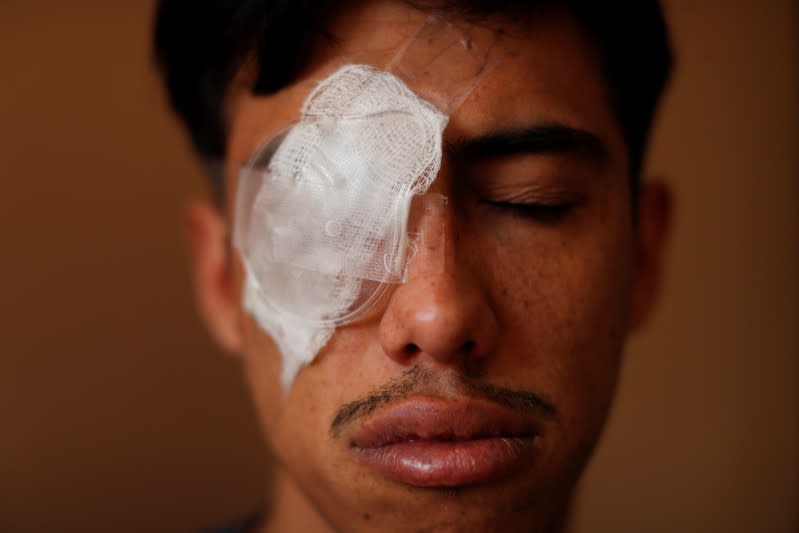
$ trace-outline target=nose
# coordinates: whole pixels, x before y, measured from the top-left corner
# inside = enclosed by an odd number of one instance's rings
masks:
[[[417,358],[427,358],[437,364],[455,366],[469,364],[486,358],[495,350],[497,339],[497,320],[486,291],[480,284],[468,261],[458,260],[456,225],[452,214],[448,211],[443,220],[437,219],[433,231],[439,231],[441,250],[425,253],[417,253],[410,265],[408,281],[396,288],[391,295],[379,324],[379,337],[384,354],[396,361],[406,365]]]

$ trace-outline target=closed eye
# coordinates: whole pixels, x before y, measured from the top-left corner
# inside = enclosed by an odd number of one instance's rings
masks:
[[[543,223],[557,223],[564,219],[578,204],[574,202],[566,203],[529,203],[497,202],[484,200],[483,203],[489,206],[493,209],[515,216]]]

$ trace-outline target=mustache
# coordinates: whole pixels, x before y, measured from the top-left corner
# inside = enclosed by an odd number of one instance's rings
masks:
[[[386,384],[362,398],[348,403],[339,408],[331,424],[330,433],[332,437],[339,437],[346,426],[372,414],[380,408],[418,394],[445,395],[457,394],[488,401],[528,416],[532,416],[551,420],[558,417],[558,411],[553,403],[541,395],[529,391],[512,389],[474,380],[452,372],[434,372],[422,366],[414,366]]]

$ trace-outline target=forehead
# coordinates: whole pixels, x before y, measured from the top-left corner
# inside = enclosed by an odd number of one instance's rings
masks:
[[[475,20],[451,17],[458,27],[475,37],[477,46],[483,50],[495,47],[487,61],[491,65],[488,73],[478,77],[477,84],[453,110],[444,138],[467,138],[538,123],[557,123],[591,132],[606,144],[611,158],[622,164],[625,158],[623,142],[592,47],[570,15],[563,10],[551,10],[523,23],[500,17],[492,17]],[[400,61],[406,83],[423,96],[435,93],[436,80],[447,80],[446,76],[424,78],[412,76],[431,65],[437,70],[449,63],[474,61],[475,54],[456,54],[432,42],[433,36],[419,34],[431,15],[400,2],[375,2],[343,10],[330,22],[326,37],[317,38],[312,54],[295,82],[273,95],[254,96],[243,87],[232,91],[230,103],[231,128],[228,149],[228,175],[233,176],[257,146],[299,118],[301,105],[316,84],[345,63],[363,63],[391,69]]]

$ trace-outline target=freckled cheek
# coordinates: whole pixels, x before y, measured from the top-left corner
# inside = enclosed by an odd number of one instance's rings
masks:
[[[575,243],[571,246],[546,249],[542,247],[525,261],[516,261],[517,268],[498,277],[495,297],[504,327],[504,342],[511,344],[507,351],[515,353],[523,350],[530,371],[544,376],[555,389],[605,389],[614,379],[622,335],[621,325],[626,322],[626,293],[628,289],[628,267],[623,256],[609,253],[603,244]]]
[[[267,428],[267,440],[279,460],[297,473],[312,469],[313,465],[309,464],[308,458],[323,455],[329,432],[330,411],[338,405],[336,400],[327,397],[331,390],[330,386],[318,383],[314,380],[302,379],[298,378],[291,389],[290,394],[281,407],[279,416],[273,419],[274,425]]]
[[[579,422],[594,428],[591,432],[598,430],[605,418],[615,387],[624,339],[624,325],[627,320],[627,266],[606,254],[598,254],[574,265],[572,275],[564,278],[564,293],[572,295],[562,301],[562,311],[552,314],[561,318],[557,336],[563,346],[554,350],[560,353],[560,370],[565,393],[563,398],[572,404],[571,410],[583,419]]]
[[[364,362],[377,348],[375,326],[369,325],[352,325],[338,328],[334,333],[325,347],[306,371],[317,385],[330,385],[342,389],[348,383],[357,382],[358,377],[363,375],[365,368]]]
[[[329,426],[338,408],[354,399],[360,393],[368,391],[363,388],[383,383],[386,379],[370,375],[370,368],[363,360],[377,348],[375,324],[339,328],[314,361],[300,372],[286,395],[280,384],[281,354],[270,337],[249,320],[245,327],[247,347],[247,375],[267,441],[280,459],[287,461],[301,453],[310,454],[310,450],[319,447],[329,431]]]
[[[324,428],[325,413],[321,407],[332,404],[327,398],[332,388],[329,383],[322,383],[305,375],[307,369],[300,372],[296,380],[288,391],[283,390],[280,379],[282,360],[281,354],[269,335],[264,332],[249,319],[245,328],[246,350],[246,377],[249,383],[250,391],[254,398],[264,436],[270,447],[282,461],[290,458],[285,454],[294,454],[294,450],[304,449],[302,429],[311,427]]]
[[[316,432],[327,434],[330,422],[334,416],[336,409],[353,400],[358,394],[366,391],[365,387],[382,383],[380,379],[369,374],[370,366],[363,361],[372,355],[376,347],[374,326],[349,326],[337,329],[327,344],[310,365],[301,370],[293,384],[290,399],[291,405],[286,406],[290,411],[284,418],[284,422],[292,424],[300,419],[306,427],[316,427]],[[295,409],[295,402],[302,402],[302,410]]]

